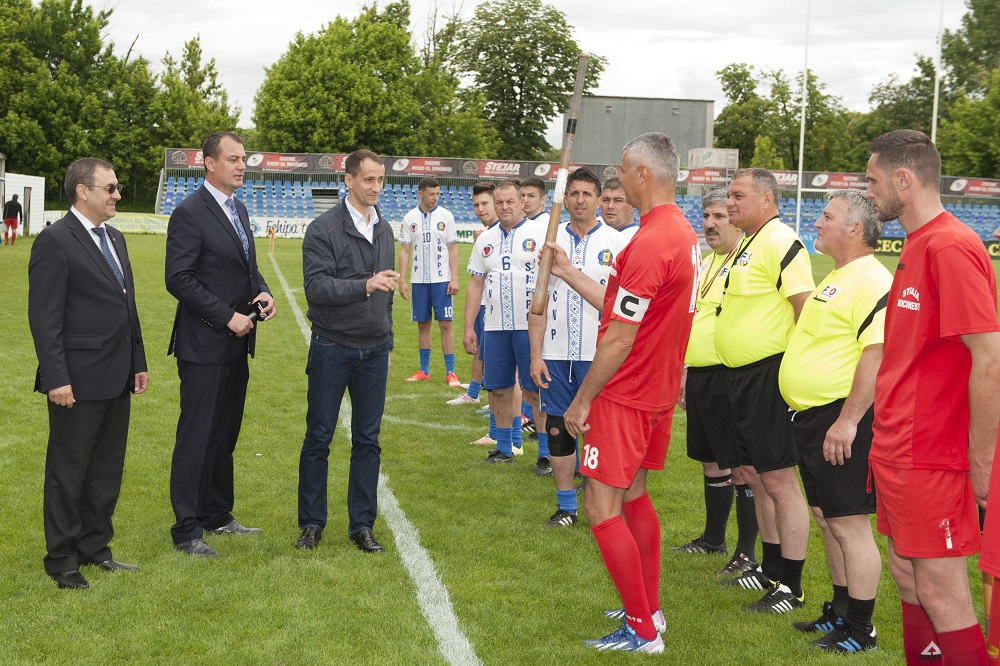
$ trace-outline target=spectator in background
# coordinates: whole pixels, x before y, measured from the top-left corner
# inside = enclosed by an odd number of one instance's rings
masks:
[[[23,221],[22,205],[18,202],[18,194],[13,194],[11,200],[5,203],[3,207],[2,217],[5,228],[5,245],[9,244],[13,245],[16,239],[18,224],[19,220]]]

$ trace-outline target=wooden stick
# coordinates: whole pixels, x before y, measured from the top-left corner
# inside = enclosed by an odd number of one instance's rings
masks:
[[[588,54],[581,54],[568,114],[566,133],[563,141],[560,166],[557,177],[546,235],[546,243],[556,242],[562,209],[562,205],[567,184],[569,162],[581,105],[585,74],[589,58]],[[544,313],[551,272],[552,253],[547,247],[543,246],[540,257],[534,292],[530,309],[531,314],[540,315]]]

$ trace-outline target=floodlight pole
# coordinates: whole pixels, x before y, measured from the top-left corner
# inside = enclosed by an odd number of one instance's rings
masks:
[[[806,4],[807,10],[806,19],[804,68],[802,77],[801,92],[800,130],[798,164],[795,230],[797,236],[800,232],[801,224],[802,188],[805,130],[808,84],[808,68],[809,30],[811,11],[811,0],[807,0]]]
[[[936,144],[936,135],[938,115],[940,84],[940,75],[943,44],[943,28],[945,0],[941,0],[940,8],[939,27],[937,35],[937,49],[935,67],[934,94],[933,99],[932,124],[931,131],[931,141]]]

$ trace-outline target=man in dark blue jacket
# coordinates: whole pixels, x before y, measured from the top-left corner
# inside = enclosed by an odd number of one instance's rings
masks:
[[[337,424],[345,389],[350,393],[352,446],[348,488],[349,537],[362,551],[374,554],[384,550],[371,534],[377,510],[377,487],[380,464],[379,436],[392,346],[392,296],[400,275],[394,269],[395,245],[391,228],[375,207],[384,184],[385,168],[377,154],[362,149],[346,157],[345,181],[350,193],[339,205],[318,217],[308,226],[302,246],[304,285],[313,332],[307,365],[308,385],[307,426],[300,457],[298,501],[298,523],[303,532],[295,547],[303,549],[315,549],[327,521],[327,480],[329,448]]]

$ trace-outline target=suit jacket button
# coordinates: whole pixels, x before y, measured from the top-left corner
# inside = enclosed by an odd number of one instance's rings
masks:
[[[127,342],[131,342],[131,337],[128,337],[127,335],[126,340]]]

